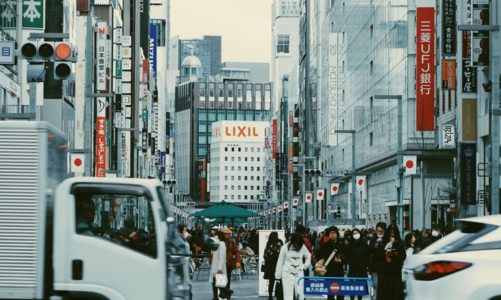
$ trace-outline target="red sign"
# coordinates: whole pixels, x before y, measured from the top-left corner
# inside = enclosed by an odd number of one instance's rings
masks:
[[[274,160],[276,159],[277,147],[277,134],[278,128],[277,119],[273,119],[272,126],[272,159]]]
[[[105,162],[106,156],[106,117],[96,117],[96,140],[95,163],[95,177],[105,177],[105,170],[106,166]]]
[[[433,7],[417,7],[416,16],[417,21],[416,54],[416,131],[433,131],[435,126],[434,113],[434,98],[435,82],[434,59],[435,54],[434,47],[435,36],[434,32],[435,28],[435,13]]]
[[[442,71],[442,75],[443,87],[448,89],[451,90],[455,90],[456,88],[456,61],[454,60],[443,60],[442,65],[443,66]]]
[[[330,292],[333,293],[338,293],[340,290],[340,286],[337,282],[333,282],[332,284],[331,282],[330,288]]]

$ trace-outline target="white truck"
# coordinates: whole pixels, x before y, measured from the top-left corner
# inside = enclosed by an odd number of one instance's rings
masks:
[[[169,219],[168,204],[164,196],[164,187],[159,180],[111,178],[77,177],[67,179],[67,144],[64,136],[45,122],[0,121],[0,299],[107,299],[111,300],[140,299],[156,300],[175,299],[189,299],[190,290],[186,264],[179,257],[173,258],[177,233]]]

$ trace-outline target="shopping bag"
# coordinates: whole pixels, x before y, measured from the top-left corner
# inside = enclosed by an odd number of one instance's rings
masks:
[[[221,272],[217,272],[215,276],[215,286],[219,288],[225,288],[228,282],[227,278],[225,274]]]

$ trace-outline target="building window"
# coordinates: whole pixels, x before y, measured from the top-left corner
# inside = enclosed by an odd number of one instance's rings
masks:
[[[225,171],[228,171],[228,166],[225,166]]]
[[[241,166],[238,166],[238,171],[241,171]]]
[[[231,190],[234,190],[234,185],[232,185],[231,188]]]
[[[227,152],[228,151],[228,147],[225,147],[225,151]]]
[[[248,161],[248,158],[246,157],[245,156],[244,161]]]
[[[248,167],[244,167],[244,171],[247,171]]]
[[[226,160],[224,161],[228,161],[228,157],[223,158]]]
[[[238,180],[240,181],[241,180],[241,176],[238,176]]]
[[[224,177],[226,181],[227,179],[228,181],[228,176],[227,175]]]
[[[260,161],[260,157],[258,157],[255,159],[259,162]],[[259,152],[259,151],[258,150],[258,152]]]
[[[282,34],[278,34],[277,37],[277,53],[289,53],[289,42],[290,36],[288,35]]]
[[[224,195],[224,199],[227,200],[228,200],[228,195]]]
[[[254,176],[250,176],[250,180],[254,180]]]
[[[234,162],[235,158],[236,157],[231,157],[231,161]]]
[[[226,184],[224,187],[224,190],[227,190],[228,188],[228,186]]]
[[[258,172],[259,170],[260,172],[260,167],[256,167]]]
[[[233,176],[231,176],[231,180],[234,180],[236,178]]]
[[[370,139],[369,144],[371,146],[373,146],[373,132],[370,132],[369,139]]]
[[[241,157],[238,157],[238,162],[242,161],[241,160]]]
[[[252,165],[250,168],[250,171],[254,171],[254,167]]]
[[[244,176],[244,180],[247,180],[249,178],[246,176]]]
[[[260,191],[258,190],[260,190],[260,186],[256,186],[256,190]]]
[[[231,171],[234,171],[234,168],[236,167],[232,166],[231,167]]]

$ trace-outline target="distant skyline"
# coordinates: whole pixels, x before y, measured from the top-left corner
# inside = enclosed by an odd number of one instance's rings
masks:
[[[259,62],[271,63],[271,8],[272,0],[171,0],[171,36],[178,35],[182,39],[200,38],[204,35],[222,35],[222,62],[230,61]]]

